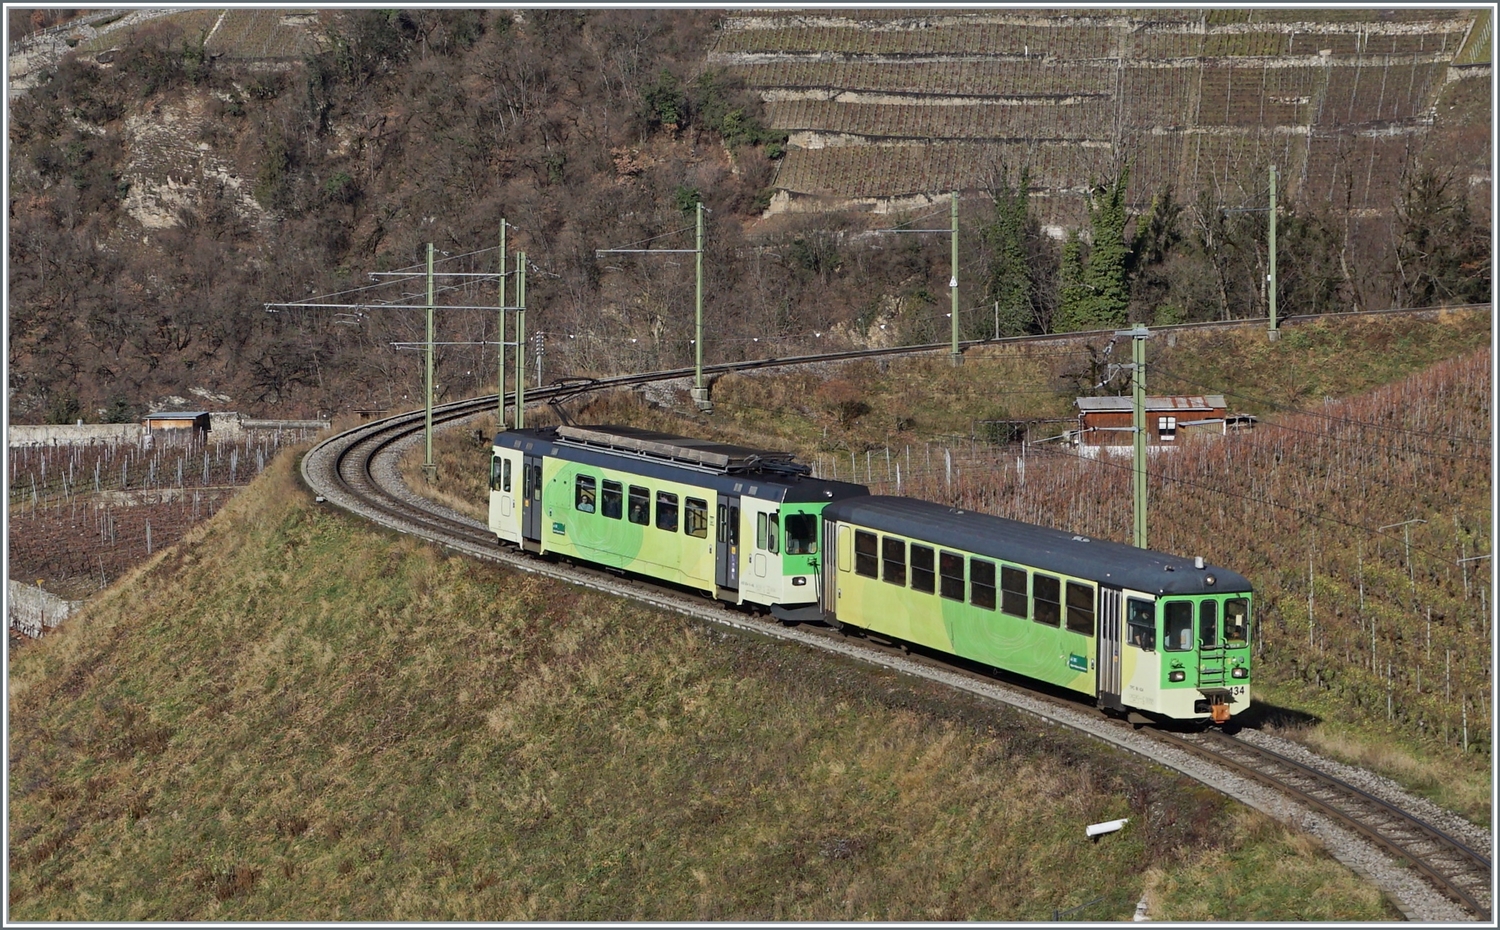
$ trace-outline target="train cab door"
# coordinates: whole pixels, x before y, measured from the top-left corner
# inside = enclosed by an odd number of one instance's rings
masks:
[[[1198,680],[1200,687],[1223,687],[1225,683],[1225,647],[1220,633],[1219,616],[1219,603],[1214,600],[1205,599],[1198,604],[1199,618],[1198,647],[1199,651]]]
[[[1098,703],[1100,707],[1123,710],[1122,691],[1122,658],[1121,653],[1122,623],[1122,589],[1100,585],[1099,589],[1100,603],[1096,666],[1097,672]]]
[[[521,539],[521,524],[517,501],[520,482],[521,456],[510,450],[497,451],[492,457],[490,481],[489,524],[498,539],[518,545]]]
[[[740,497],[721,495],[717,507],[716,549],[716,584],[720,588],[735,595],[729,599],[737,602],[739,585],[740,531],[741,516]]]
[[[533,551],[540,551],[542,502],[542,457],[533,455],[527,455],[523,457],[522,472],[522,528],[523,546]]]

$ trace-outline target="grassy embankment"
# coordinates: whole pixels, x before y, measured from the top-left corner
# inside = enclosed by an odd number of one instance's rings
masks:
[[[1341,759],[1371,767],[1484,824],[1491,811],[1489,562],[1457,564],[1457,558],[1490,552],[1489,369],[1489,321],[1481,314],[1456,313],[1431,322],[1397,317],[1293,325],[1273,344],[1258,329],[1155,338],[1148,345],[1148,376],[1154,392],[1226,393],[1233,411],[1261,415],[1262,427],[1231,442],[1189,444],[1159,468],[1151,489],[1152,545],[1238,568],[1258,585],[1261,619],[1256,693],[1270,725]],[[717,384],[713,417],[683,416],[620,396],[604,397],[576,415],[581,421],[614,422],[790,448],[847,478],[853,449],[859,478],[879,493],[897,491],[883,453],[889,442],[897,465],[905,464],[900,492],[1128,542],[1131,522],[1128,468],[1033,452],[1023,472],[1013,451],[944,443],[944,435],[974,419],[1064,416],[1074,396],[1067,373],[1087,369],[1089,353],[1077,346],[981,348],[957,371],[943,357],[853,364],[834,371],[727,377]],[[443,442],[440,489],[483,515],[486,446],[467,437]],[[1370,531],[1415,518],[1409,564],[1401,528]],[[947,484],[943,451],[954,455],[955,482]],[[869,473],[864,450],[878,448]]]
[[[1036,920],[1103,896],[1082,918],[1123,918],[1145,892],[1158,919],[1378,919],[1395,916],[1374,891],[1302,838],[1138,760],[920,683],[785,645],[732,635],[622,601],[436,551],[312,503],[284,456],[207,524],[100,596],[83,615],[11,659],[9,913],[14,920],[120,920],[966,918]],[[1083,824],[1126,815],[1131,826],[1097,845],[1083,839]]]

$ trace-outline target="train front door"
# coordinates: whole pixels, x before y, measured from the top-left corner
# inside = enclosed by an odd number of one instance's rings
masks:
[[[522,475],[522,527],[523,545],[534,551],[539,551],[542,504],[542,460],[540,456],[526,455],[523,460]]]
[[[1122,635],[1122,590],[1100,585],[1100,620],[1097,647],[1097,681],[1099,706],[1119,710],[1125,709],[1121,697],[1122,681],[1121,639]]]
[[[716,548],[716,585],[727,592],[737,592],[739,587],[740,515],[740,498],[736,496],[720,496],[717,511]]]

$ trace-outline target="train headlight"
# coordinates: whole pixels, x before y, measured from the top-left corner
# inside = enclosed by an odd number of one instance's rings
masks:
[[[807,578],[804,576],[795,576],[792,580],[792,586],[805,586],[807,583]]]
[[[1248,669],[1242,666],[1237,666],[1232,670],[1231,675],[1233,678],[1240,679],[1248,678]]]
[[[1186,675],[1184,670],[1174,670],[1169,672],[1169,681],[1174,682],[1184,682]]]

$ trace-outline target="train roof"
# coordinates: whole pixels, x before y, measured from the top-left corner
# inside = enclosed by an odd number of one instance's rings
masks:
[[[826,518],[919,539],[944,547],[1156,595],[1250,591],[1250,582],[1237,572],[1217,566],[1196,569],[1192,559],[1078,535],[991,515],[903,497],[868,496],[836,502],[823,511]],[[1216,580],[1209,586],[1208,576]]]
[[[495,445],[638,474],[712,488],[720,492],[790,503],[836,500],[869,493],[866,486],[811,477],[808,466],[795,462],[793,453],[754,448],[622,426],[550,427],[504,430],[495,437]]]

